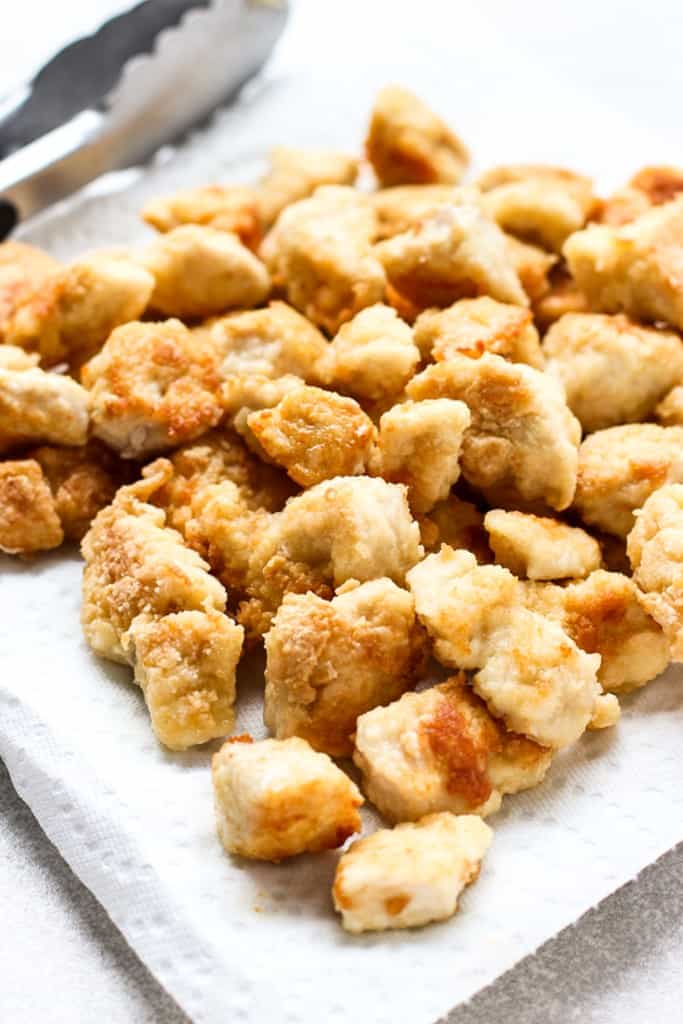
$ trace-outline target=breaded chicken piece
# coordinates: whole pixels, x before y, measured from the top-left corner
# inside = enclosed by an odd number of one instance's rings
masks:
[[[375,251],[393,288],[420,309],[448,306],[460,298],[488,295],[499,301],[527,305],[528,301],[510,257],[507,241],[502,231],[479,207],[477,203],[463,200],[460,204],[443,204],[434,208],[415,228],[376,244]]]
[[[646,166],[633,176],[626,187],[618,191],[602,204],[599,219],[602,223],[614,226],[620,226],[633,220],[653,207],[669,202],[683,192],[683,169],[667,166]]]
[[[569,407],[579,420],[587,433],[622,423],[639,422],[650,417],[661,398],[677,383],[683,379],[683,343],[678,335],[671,331],[642,327],[621,314],[613,316],[586,313],[565,315],[552,326],[544,338],[543,348],[548,359],[547,371],[560,379],[564,386]]]
[[[488,711],[484,702],[476,696],[461,677],[453,677],[448,682],[417,693],[407,693],[386,707],[378,707],[360,716],[357,725],[354,761],[362,773],[363,791],[384,817],[391,822],[418,820],[426,814],[444,811],[487,815],[499,809],[503,795],[532,787],[541,782],[550,765],[552,752],[523,737],[509,732]]]
[[[4,344],[0,343],[0,370],[18,371],[31,369],[37,367],[40,361],[40,356],[36,353],[30,353],[19,347],[8,344]]]
[[[27,554],[57,547],[62,543],[64,535],[51,490],[38,462],[33,459],[0,462],[0,551],[9,554]]]
[[[60,264],[47,253],[36,247],[20,242],[6,241],[0,244],[0,344],[10,342],[6,329],[12,322],[15,313],[26,300],[32,297],[48,278],[60,268]]]
[[[237,616],[253,635],[263,634],[286,593],[313,591],[322,597],[331,598],[333,589],[352,579],[362,582],[387,576],[401,585],[408,569],[422,557],[418,524],[411,519],[404,487],[368,477],[340,477],[321,483],[288,501],[281,513],[271,514],[247,509],[234,485],[225,483],[206,488],[194,498],[192,521],[188,525],[189,540],[206,555],[214,570],[229,588],[244,596]]]
[[[356,718],[372,708],[395,700],[410,687],[423,666],[425,650],[421,628],[416,624],[412,596],[385,577],[358,585],[346,584],[332,601],[325,601],[312,593],[286,595],[265,638],[266,656],[264,722],[278,739],[294,735],[303,737],[316,749],[337,757],[352,755]]]
[[[292,204],[284,210],[264,242],[261,251],[276,285],[285,289],[287,300],[317,325],[332,333],[360,310],[382,300],[385,286],[385,271],[371,248],[376,229],[375,212],[367,196],[351,188],[340,186],[323,186],[311,197]]]
[[[127,458],[139,458],[191,440],[217,424],[223,413],[219,394],[220,376],[215,348],[210,340],[194,335],[177,319],[161,322],[136,322],[122,326],[113,332],[100,352],[82,368],[82,380],[89,393],[93,434]]]
[[[277,464],[283,466],[294,481],[305,488],[336,476],[350,476],[362,474],[366,471],[377,437],[377,431],[371,420],[354,400],[319,388],[304,385],[288,393],[275,407],[254,412],[248,415],[247,424],[268,458]]]
[[[683,385],[677,385],[660,401],[655,410],[654,416],[660,424],[664,426],[683,426]]]
[[[273,224],[284,208],[313,194],[318,187],[328,185],[348,186],[353,185],[357,176],[359,162],[355,157],[339,151],[320,148],[297,148],[286,146],[277,146],[270,151],[270,169],[259,185],[259,209],[263,225],[266,229]]]
[[[391,829],[378,830],[366,838],[356,841],[340,859],[333,888],[334,908],[341,913],[343,928],[352,933],[414,927],[450,918],[457,911],[459,897],[464,888],[478,877],[482,860],[492,840],[492,831],[480,818],[443,813],[428,816],[418,823],[406,823]]]
[[[321,333],[310,321],[284,302],[273,301],[265,308],[232,314],[209,322],[209,333],[218,354],[222,376],[228,386],[237,378],[242,381],[245,377],[276,379],[289,374],[311,383],[319,383],[316,367],[327,348],[327,342]]]
[[[26,293],[4,325],[4,340],[12,344],[39,353],[43,364],[49,366],[65,361],[79,365],[97,351],[116,327],[141,316],[149,301],[154,285],[153,277],[131,258],[105,253],[94,253],[57,270],[37,283],[34,289]]]
[[[414,328],[415,341],[424,359],[447,360],[460,353],[479,355],[486,351],[499,355],[513,362],[522,362],[542,370],[544,362],[537,331],[533,323],[531,312],[526,308],[496,301],[486,296],[475,299],[463,299],[444,310],[427,310],[417,318]]]
[[[482,175],[477,183],[484,193],[482,206],[502,228],[526,241],[535,243],[557,253],[568,236],[583,227],[596,204],[590,179],[565,169],[544,165],[508,165],[494,168]]]
[[[127,467],[119,461],[115,455],[104,446],[94,440],[83,447],[73,448],[53,446],[42,446],[30,451],[30,457],[39,464],[49,484],[65,538],[71,540],[81,540],[97,513],[112,501],[118,487],[129,480]]]
[[[565,244],[563,251],[571,272],[581,290],[585,293],[592,308],[608,313],[623,312],[637,319],[665,322],[680,329],[683,323],[683,197],[652,209],[624,226],[616,228],[605,225],[593,225],[571,236]]]
[[[496,561],[507,568],[517,576],[537,580],[552,580],[570,577],[581,578],[600,568],[602,562],[600,546],[597,541],[582,529],[572,527],[558,520],[519,512],[497,509],[487,512],[484,523]]]
[[[212,775],[218,836],[227,852],[245,857],[276,862],[306,852],[319,852],[340,846],[348,837],[362,828],[358,810],[364,801],[356,786],[324,753],[314,751],[305,740],[295,737],[283,740],[264,740],[254,743],[248,735],[230,738],[212,759]]]
[[[188,224],[173,229],[156,240],[141,257],[144,266],[154,277],[154,288],[149,304],[153,311],[164,316],[192,319],[199,319],[219,314],[236,307],[251,307],[259,304],[267,298],[270,290],[270,278],[266,267],[235,235],[209,227]]]
[[[506,233],[506,240],[509,257],[517,273],[523,288],[532,304],[537,304],[548,294],[551,288],[550,274],[558,262],[558,257],[538,246],[524,242]]]
[[[465,189],[443,184],[430,185],[419,184],[383,188],[369,195],[377,216],[377,229],[376,240],[380,241],[408,231],[416,226],[439,205],[451,202],[459,202],[464,193],[473,198],[474,194],[471,188]]]
[[[153,200],[146,204],[141,213],[142,219],[161,232],[166,233],[180,226],[188,224],[205,226],[237,235],[242,243],[253,250],[261,240],[261,222],[260,199],[258,190],[249,186],[211,184],[182,190],[171,195]]]
[[[31,443],[47,442],[70,446],[84,445],[88,429],[88,395],[84,388],[67,376],[44,371],[36,366],[25,369],[0,369],[0,452]]]
[[[672,484],[660,488],[649,497],[637,514],[635,524],[628,537],[627,549],[633,570],[634,581],[643,591],[642,603],[651,616],[660,624],[669,643],[673,661],[683,661],[683,484]]]
[[[465,403],[445,398],[437,398],[416,402],[408,401],[395,405],[380,418],[379,445],[374,462],[375,472],[391,482],[402,483],[408,487],[408,497],[413,513],[420,515],[426,513],[438,502],[446,498],[460,474],[459,458],[465,433],[470,424],[470,413]]]
[[[484,515],[474,504],[451,493],[447,499],[437,504],[420,522],[423,544],[428,551],[438,551],[443,543],[454,549],[464,549],[474,554],[480,564],[493,562],[493,555],[488,542],[488,535],[484,527]]]
[[[584,579],[562,587],[549,583],[524,583],[521,590],[524,603],[530,609],[556,621],[582,650],[601,657],[598,679],[604,690],[621,694],[642,686],[660,674],[669,664],[668,644],[661,629],[645,609],[643,595],[631,579],[620,573],[597,570]]]
[[[465,402],[471,412],[471,425],[464,438],[461,460],[462,473],[468,483],[484,493],[491,502],[501,505],[542,502],[560,511],[571,503],[575,491],[580,425],[566,405],[561,385],[553,378],[527,365],[508,362],[500,356],[485,353],[478,358],[461,355],[429,367],[407,384],[406,394],[414,400],[445,397]]]
[[[223,614],[227,598],[223,586],[209,574],[206,563],[183,543],[180,534],[165,526],[164,512],[147,503],[148,494],[159,487],[158,474],[166,471],[157,463],[139,483],[119,489],[114,502],[99,513],[83,541],[82,550],[86,563],[83,582],[82,623],[87,642],[98,655],[134,665],[136,682],[142,687],[157,738],[171,749],[183,749],[227,734],[234,724],[235,671],[242,647],[243,629]]]
[[[578,739],[589,723],[600,688],[595,677],[600,663],[600,655],[584,653],[558,624],[522,606],[519,582],[504,568],[497,566],[478,566],[475,557],[466,551],[454,551],[444,545],[439,553],[428,556],[406,575],[414,599],[417,615],[434,640],[434,654],[445,665],[456,668],[478,668],[472,684],[493,715],[503,719],[506,727],[550,748],[563,748]]]
[[[435,183],[457,183],[465,173],[469,162],[469,154],[464,144],[442,119],[414,94],[408,90],[397,86],[387,86],[380,91],[375,101],[365,144],[367,156],[379,181],[382,186]]]
[[[618,537],[626,537],[633,527],[635,510],[641,508],[653,491],[666,484],[683,482],[683,427],[663,427],[650,423],[639,423],[609,428],[596,432],[585,439],[580,446],[576,493],[573,506],[585,523]]]
[[[414,342],[412,330],[390,306],[379,303],[362,310],[342,326],[323,352],[317,365],[317,371],[324,384],[356,398],[380,402],[389,400],[400,393],[413,375],[420,360],[420,354]]]
[[[550,273],[548,290],[533,301],[533,311],[535,320],[540,330],[546,330],[555,322],[566,314],[581,314],[590,312],[588,300],[580,289],[567,269],[565,263],[560,263]]]

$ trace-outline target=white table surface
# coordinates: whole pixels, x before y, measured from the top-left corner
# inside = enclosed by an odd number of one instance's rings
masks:
[[[135,956],[92,896],[71,872],[14,791],[6,771],[0,765],[0,1021],[21,1024],[89,1024],[96,1019],[112,1024],[178,1024],[188,1021]],[[514,969],[449,1017],[450,1024],[486,1024],[504,1018],[519,1024],[650,1024],[679,1024],[683,1016],[683,847],[679,847]],[[523,57],[527,53],[544,63],[550,75],[543,88],[552,88],[553,77],[576,80],[600,97],[638,111],[659,133],[678,134],[683,152],[679,112],[683,86],[683,62],[679,61],[683,32],[683,4],[658,0],[647,4],[626,0],[613,4],[576,0],[570,5],[551,5],[533,0],[480,0],[479,8],[494,16]],[[73,35],[96,26],[107,13],[127,6],[124,0],[63,0],[58,5],[39,0],[21,0],[3,21],[0,95]]]

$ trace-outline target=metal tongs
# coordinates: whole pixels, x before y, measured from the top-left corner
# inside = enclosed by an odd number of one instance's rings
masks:
[[[147,0],[105,23],[94,34],[70,44],[49,61],[27,85],[0,104],[0,239],[6,236],[17,223],[70,194],[105,172],[133,166],[147,160],[162,144],[175,141],[233,95],[262,67],[283,29],[287,15],[287,0]]]

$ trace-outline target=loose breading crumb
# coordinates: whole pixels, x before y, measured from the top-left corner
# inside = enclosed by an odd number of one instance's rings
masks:
[[[351,933],[413,927],[448,918],[455,913],[461,891],[478,877],[482,859],[490,845],[493,833],[489,827],[476,816],[456,816],[445,813],[428,816],[416,824],[406,823],[389,830],[379,830],[366,838],[356,841],[340,859],[333,888],[334,906],[341,913],[343,927]]]
[[[603,694],[597,698],[593,714],[588,726],[588,730],[593,731],[601,730],[615,726],[619,720],[621,715],[621,710],[618,699],[614,694]]]
[[[266,655],[264,721],[277,739],[295,735],[303,737],[315,748],[334,756],[351,756],[357,718],[372,708],[395,700],[413,683],[424,663],[425,648],[421,628],[416,623],[412,596],[387,578],[343,586],[332,601],[325,601],[311,593],[286,595],[265,638]]]
[[[496,560],[516,575],[534,580],[553,580],[571,577],[576,578],[584,577],[601,566],[601,551],[598,542],[582,529],[572,527],[558,520],[512,511],[498,509],[487,512],[484,522]]]
[[[424,359],[446,360],[459,353],[479,355],[486,351],[502,356],[513,362],[522,362],[542,370],[544,362],[537,331],[533,323],[531,311],[524,307],[498,302],[486,296],[475,299],[463,299],[444,310],[427,310],[419,316],[414,325],[415,342]]]
[[[643,591],[643,606],[661,626],[670,644],[672,661],[683,661],[683,484],[673,484],[661,487],[650,496],[636,515],[635,524],[628,537],[627,549],[633,570],[634,581]]]
[[[567,403],[587,433],[619,424],[641,421],[650,418],[657,404],[669,390],[683,378],[683,343],[678,335],[668,330],[642,327],[621,314],[613,316],[586,313],[565,315],[552,325],[544,339],[543,348],[548,360],[546,370],[560,379],[566,391]]]
[[[411,91],[397,86],[386,86],[377,95],[366,140],[366,154],[381,185],[386,186],[434,183],[457,183],[462,177],[469,162],[469,154],[464,144],[442,119]]]
[[[146,204],[141,213],[143,219],[163,234],[186,224],[207,226],[216,230],[229,232],[238,236],[244,245],[253,249],[259,244],[261,236],[261,216],[258,190],[249,186],[211,184],[182,190],[171,195],[155,199]]]
[[[511,733],[496,719],[461,677],[454,677],[447,682],[418,693],[408,693],[386,707],[378,707],[360,716],[357,723],[354,761],[362,773],[362,786],[367,797],[389,822],[416,820],[429,813],[444,811],[487,815],[499,809],[503,795],[535,786],[542,780],[550,765],[552,752],[524,737]]]
[[[212,759],[212,774],[218,835],[227,852],[245,857],[276,862],[306,852],[319,852],[337,847],[362,827],[358,809],[364,801],[356,786],[325,754],[314,751],[306,741],[297,737],[281,740],[270,739],[254,742],[247,736],[237,736],[227,741]]]
[[[88,430],[88,394],[78,383],[69,377],[33,366],[28,368],[6,369],[0,368],[0,453],[25,445],[45,442],[70,446],[84,445]],[[13,365],[17,366],[17,358],[12,356]]]
[[[639,423],[608,428],[597,432],[585,438],[579,449],[577,484],[573,506],[584,522],[605,532],[625,538],[634,525],[634,511],[640,508],[654,491],[665,484],[683,482],[683,427],[664,427],[651,423]]]
[[[58,547],[62,542],[64,535],[51,490],[38,462],[33,459],[0,462],[0,551],[10,554],[26,554]]]
[[[269,228],[286,207],[313,194],[317,188],[327,185],[351,186],[357,177],[359,163],[356,157],[334,150],[319,148],[297,148],[286,146],[277,146],[270,151],[270,169],[261,181],[258,190],[260,215],[265,228]]]

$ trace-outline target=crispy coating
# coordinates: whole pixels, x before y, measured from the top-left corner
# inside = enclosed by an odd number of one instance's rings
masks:
[[[212,759],[212,773],[217,829],[222,844],[227,852],[249,858],[276,862],[306,852],[319,852],[337,847],[362,827],[358,809],[364,801],[356,786],[324,753],[314,751],[305,740],[295,737],[283,740],[263,740],[255,743],[247,736],[238,736],[227,741]]]
[[[49,485],[37,461],[33,459],[0,462],[0,551],[10,554],[26,554],[58,547],[62,542],[64,535]]]
[[[83,447],[71,448],[52,446],[42,446],[32,450],[29,456],[38,462],[48,482],[54,498],[55,508],[61,522],[65,538],[72,540],[81,540],[97,513],[112,501],[118,486],[127,481],[126,467],[104,446],[94,440]]]
[[[549,287],[545,292],[533,301],[533,308],[534,316],[540,330],[545,330],[567,313],[588,313],[590,308],[586,297],[576,283],[567,269],[565,263],[560,263],[552,270],[548,281]]]
[[[210,340],[194,335],[177,319],[161,322],[137,322],[125,325],[113,332],[100,352],[83,367],[82,380],[89,393],[93,434],[115,449],[125,458],[140,458],[195,438],[217,423],[222,414],[219,392],[220,377],[215,349]]]
[[[493,555],[488,542],[488,535],[484,527],[484,514],[472,503],[452,494],[447,499],[437,504],[421,522],[422,538],[426,551],[438,551],[444,543],[455,549],[461,548],[473,553],[480,564],[493,562]]]
[[[662,672],[670,662],[668,644],[659,626],[646,610],[643,595],[633,581],[621,573],[597,570],[584,579],[562,587],[549,583],[523,583],[522,596],[527,607],[558,622],[579,647],[591,654],[599,654],[601,659],[597,677],[604,690],[622,694],[644,685]]]
[[[373,108],[366,143],[366,154],[381,185],[388,186],[435,183],[457,183],[462,177],[469,163],[469,154],[464,144],[442,119],[414,94],[408,90],[397,86],[387,86],[379,92]]]
[[[529,503],[541,501],[558,510],[564,509],[571,503],[576,483],[577,451],[580,439],[580,425],[566,405],[562,388],[553,378],[527,365],[509,362],[497,355],[485,353],[477,359],[461,355],[429,367],[410,381],[406,395],[416,400],[443,397],[464,401],[471,413],[471,425],[464,438],[461,460],[462,474],[469,483],[482,492],[493,502],[501,505]]]
[[[144,220],[159,231],[165,233],[183,225],[189,224],[205,226],[237,235],[243,244],[252,249],[257,246],[261,238],[261,223],[260,200],[258,190],[249,186],[210,184],[193,188],[184,189],[172,195],[152,200],[143,207],[141,215]]]
[[[478,184],[484,192],[483,207],[502,228],[526,241],[538,244],[557,253],[568,236],[583,227],[596,204],[590,180],[569,170],[543,165],[509,165],[491,169],[480,178]]]
[[[42,364],[50,366],[65,361],[79,365],[97,351],[116,327],[141,316],[147,305],[154,286],[153,277],[133,260],[119,254],[94,253],[55,271],[26,293],[4,325],[5,341],[40,354]]]
[[[376,222],[374,210],[367,196],[351,188],[339,186],[323,186],[311,197],[292,204],[284,210],[264,242],[262,253],[277,285],[284,288],[288,301],[317,325],[333,334],[360,310],[382,300],[385,286],[384,271],[372,248],[372,241],[376,232]]]
[[[25,369],[0,369],[0,452],[31,443],[48,442],[70,446],[84,445],[88,429],[88,396],[86,391],[71,378],[42,370],[36,366]]]
[[[26,243],[7,241],[0,244],[0,344],[9,342],[14,315],[23,303],[32,298],[43,284],[61,265],[47,253]]]
[[[16,371],[32,369],[38,366],[40,359],[39,354],[28,352],[21,348],[13,345],[0,343],[0,370],[7,370]]]
[[[459,458],[465,433],[470,424],[470,413],[465,403],[445,398],[437,398],[417,402],[407,401],[393,407],[380,418],[379,445],[375,463],[376,472],[387,480],[407,485],[409,502],[415,514],[421,515],[433,508],[436,503],[446,498],[460,474]]]
[[[643,591],[642,604],[662,628],[670,646],[673,661],[683,661],[683,484],[673,484],[660,488],[651,495],[637,514],[635,524],[628,538],[627,549],[633,570],[634,581]]]
[[[447,360],[460,353],[479,355],[486,351],[499,355],[513,362],[522,362],[542,370],[544,362],[537,331],[533,323],[531,312],[526,308],[496,301],[486,296],[473,299],[463,299],[444,310],[427,310],[418,317],[414,327],[415,342],[424,359]]]
[[[683,190],[683,170],[672,166],[646,166],[633,176],[626,187],[618,191],[602,204],[599,220],[603,223],[613,226],[620,226],[633,220],[654,206],[661,205],[677,197]]]
[[[565,244],[563,251],[571,272],[580,288],[586,295],[593,309],[609,313],[623,312],[637,319],[666,322],[677,328],[683,328],[683,197],[650,210],[624,226],[616,228],[605,225],[593,225],[571,236]]]
[[[389,830],[380,830],[354,843],[340,858],[333,888],[334,908],[341,913],[343,928],[352,933],[414,927],[451,917],[457,909],[459,896],[464,888],[478,877],[482,860],[492,840],[492,831],[480,818],[443,813],[428,816],[416,824],[406,823]]]
[[[448,682],[417,693],[408,693],[395,702],[368,712],[358,719],[354,761],[361,771],[363,789],[369,799],[389,822],[416,820],[427,814],[444,811],[487,815],[499,809],[503,795],[532,787],[541,782],[550,765],[552,752],[523,737],[509,732],[488,711],[484,702],[476,696],[461,677],[453,677]]]
[[[415,228],[376,244],[375,251],[383,266],[390,284],[404,297],[421,309],[433,306],[445,307],[462,298],[488,295],[499,301],[527,305],[528,300],[510,257],[507,241],[501,229],[481,210],[476,202],[465,199],[459,204],[443,204],[434,208]]]
[[[371,420],[354,400],[314,387],[303,385],[287,394],[275,407],[254,412],[248,416],[247,423],[266,455],[277,464],[283,466],[294,481],[305,488],[336,476],[351,476],[365,473],[378,434]]]
[[[484,522],[496,561],[518,576],[536,580],[552,580],[570,577],[581,578],[600,568],[602,560],[600,546],[597,541],[582,529],[572,527],[558,520],[519,512],[498,509],[487,512]]]
[[[473,679],[474,689],[486,702],[490,712],[504,721],[506,727],[550,748],[563,748],[578,739],[589,723],[600,688],[595,677],[600,663],[600,655],[584,653],[557,623],[523,606],[518,580],[500,566],[478,566],[475,557],[466,551],[454,551],[444,545],[439,553],[430,555],[406,575],[418,616],[434,640],[435,657],[451,668],[479,668]]]
[[[668,393],[657,406],[655,410],[655,417],[660,424],[664,426],[683,426],[683,385],[678,385],[673,388]]]
[[[424,645],[420,627],[416,624],[412,596],[385,577],[351,587],[347,584],[329,603],[312,593],[286,595],[265,638],[266,655],[264,720],[271,732],[279,739],[294,735],[303,736],[314,748],[335,756],[351,756],[357,717],[380,704],[389,704],[408,689],[423,666]]]
[[[259,208],[263,224],[266,228],[272,225],[284,208],[311,195],[318,187],[327,185],[352,186],[358,174],[358,160],[354,157],[339,151],[319,148],[297,148],[279,145],[270,151],[270,169],[261,181],[259,191]]]
[[[552,326],[544,338],[544,351],[548,358],[547,371],[562,380],[567,397],[567,403],[587,433],[624,423],[637,422],[650,418],[659,400],[683,377],[683,343],[678,335],[668,330],[642,327],[621,314],[613,316],[583,313],[565,315]]]
[[[154,278],[154,290],[150,299],[150,308],[160,315],[188,319],[199,319],[219,314],[236,307],[249,307],[257,305],[265,300],[270,290],[270,278],[267,270],[257,257],[233,234],[203,226],[187,224],[173,229],[159,238],[147,249],[142,258],[144,265]]]
[[[417,225],[438,206],[451,202],[459,202],[463,195],[474,197],[473,189],[463,189],[444,184],[418,185],[397,186],[381,189],[369,195],[377,216],[377,227],[376,240],[379,241],[406,232]]]
[[[634,524],[634,510],[641,508],[653,491],[666,484],[683,482],[683,427],[663,427],[648,422],[614,427],[599,431],[586,438],[579,449],[579,462],[574,507],[584,522],[623,539],[628,535]]]
[[[506,239],[509,257],[517,273],[523,288],[529,299],[534,304],[539,303],[544,296],[548,294],[551,288],[551,281],[550,276],[558,261],[558,257],[538,246],[523,242],[511,235],[506,235]]]
[[[420,360],[420,354],[414,342],[412,330],[390,306],[379,303],[360,311],[349,321],[343,325],[325,349],[317,365],[317,370],[324,384],[359,399],[382,402],[390,400],[401,392],[414,373]]]

